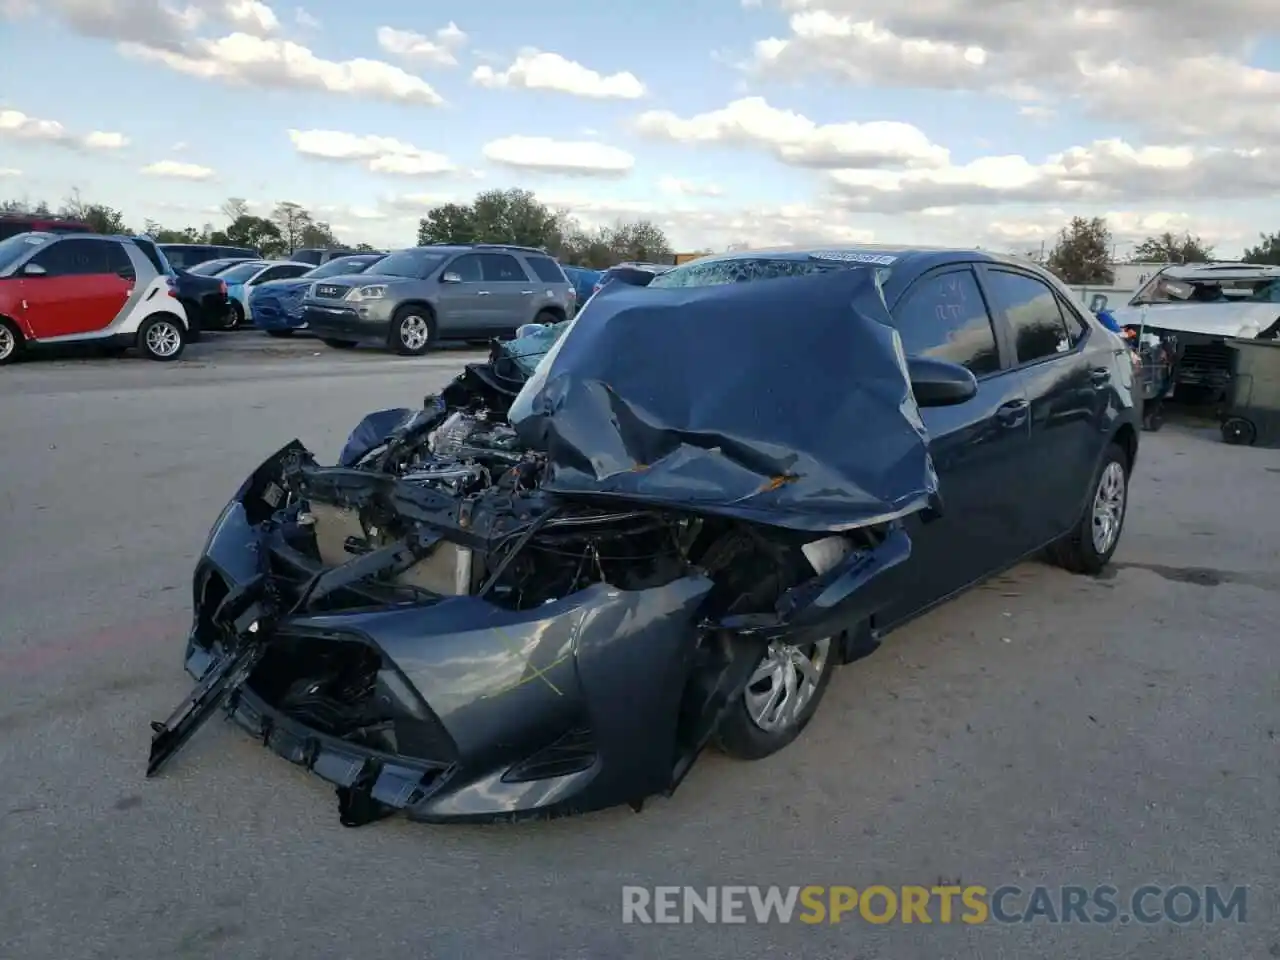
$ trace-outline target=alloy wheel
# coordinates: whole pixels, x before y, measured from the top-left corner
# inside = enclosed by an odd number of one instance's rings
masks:
[[[165,358],[173,356],[177,353],[181,345],[181,334],[173,323],[162,320],[156,322],[147,330],[146,339],[148,350],[156,356]]]
[[[1099,480],[1092,511],[1092,541],[1095,552],[1100,556],[1105,556],[1114,546],[1119,535],[1125,511],[1127,480],[1123,465],[1113,460],[1108,463]]]
[[[755,726],[768,733],[781,733],[796,723],[812,700],[829,661],[831,638],[825,638],[805,645],[790,645],[777,642],[771,644],[752,675],[743,694],[748,714]]]
[[[5,324],[0,324],[0,362],[9,359],[15,351],[17,346],[16,338],[11,330]]]
[[[419,350],[429,342],[430,332],[427,322],[423,317],[416,315],[408,315],[402,322],[400,328],[401,341],[408,350]]]

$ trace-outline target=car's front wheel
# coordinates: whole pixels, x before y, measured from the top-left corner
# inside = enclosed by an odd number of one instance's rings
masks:
[[[24,342],[22,335],[16,324],[0,317],[0,365],[11,363],[18,360],[23,350]]]
[[[243,325],[245,320],[244,309],[240,303],[236,301],[232,301],[223,330],[234,331],[239,329]]]
[[[778,752],[796,739],[812,719],[834,672],[837,649],[834,638],[828,637],[809,643],[796,645],[780,643],[771,644],[755,668],[742,695],[722,720],[716,736],[717,745],[725,753],[738,759],[757,760]]]
[[[1049,557],[1056,565],[1075,573],[1098,574],[1111,559],[1119,543],[1127,511],[1130,466],[1128,454],[1119,444],[1113,443],[1107,449],[1095,477],[1083,516],[1073,530],[1049,548]]]
[[[406,306],[397,311],[392,320],[389,336],[389,347],[396,353],[403,356],[421,356],[430,349],[436,338],[436,319],[426,310],[418,307]]]

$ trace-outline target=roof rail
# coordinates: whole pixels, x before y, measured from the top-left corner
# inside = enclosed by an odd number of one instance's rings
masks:
[[[545,248],[509,243],[476,243],[470,245],[477,248],[490,248],[509,249],[542,254],[546,253]]]

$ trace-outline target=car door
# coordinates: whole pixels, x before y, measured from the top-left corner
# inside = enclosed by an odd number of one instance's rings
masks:
[[[1026,501],[1025,514],[1037,537],[1032,547],[1042,545],[1064,533],[1077,522],[1107,435],[1106,430],[1116,353],[1123,353],[1123,345],[1093,329],[1043,278],[1013,265],[985,265],[978,272],[998,327],[1002,325],[1030,406],[1030,453],[1027,470],[1018,488]]]
[[[1028,403],[1019,373],[1011,369],[971,265],[942,267],[921,276],[901,295],[892,312],[906,355],[938,358],[963,365],[973,372],[979,385],[976,396],[962,404],[921,410],[930,439],[930,450],[938,476],[942,510],[933,517],[909,517],[905,523],[913,544],[910,566],[897,602],[883,612],[878,628],[902,621],[1021,556],[1030,540],[1014,490],[1024,481],[1029,440]]]
[[[492,335],[511,334],[520,326],[531,321],[536,313],[534,309],[535,281],[531,280],[520,261],[510,253],[487,253],[479,255],[487,300],[485,310],[486,333]]]
[[[86,238],[68,238],[51,243],[34,256],[24,269],[22,294],[25,318],[35,338],[44,340],[79,336],[105,330],[125,306],[133,289],[134,281],[113,271],[109,248],[115,241]],[[33,276],[27,269],[33,265],[44,270],[43,275]]]
[[[480,256],[476,254],[462,254],[446,265],[440,275],[437,296],[437,320],[441,333],[451,336],[471,334],[484,334],[491,325],[488,314],[491,293],[483,278]]]

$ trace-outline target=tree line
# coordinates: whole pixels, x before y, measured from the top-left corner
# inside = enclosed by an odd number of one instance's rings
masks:
[[[519,189],[496,189],[478,193],[470,204],[449,203],[433,208],[419,222],[417,241],[419,245],[442,243],[510,243],[542,248],[565,264],[602,269],[624,261],[665,262],[674,253],[663,230],[650,220],[619,221],[607,226],[587,227],[568,212],[552,210],[530,191]]]
[[[532,192],[519,189],[481,191],[469,204],[447,203],[432,209],[418,222],[417,243],[510,243],[543,248],[566,264],[604,268],[625,260],[664,261],[673,253],[664,232],[650,220],[637,220],[589,229],[568,213],[553,210],[537,200]],[[367,244],[343,245],[329,224],[315,217],[306,208],[294,202],[278,202],[268,217],[252,215],[242,198],[230,198],[219,208],[228,224],[220,229],[210,224],[175,228],[150,219],[134,230],[119,210],[108,205],[86,202],[76,190],[59,205],[19,200],[0,202],[0,213],[66,218],[86,223],[96,231],[109,234],[146,234],[163,243],[210,243],[258,248],[267,257],[287,256],[293,250],[310,247],[372,250]]]
[[[1074,217],[1059,233],[1052,248],[1028,254],[1069,284],[1109,286],[1115,282],[1114,264],[1117,260],[1118,248],[1105,217]],[[1214,260],[1214,247],[1188,231],[1180,235],[1167,231],[1138,242],[1124,259],[1133,263],[1190,263]],[[1258,244],[1245,250],[1241,260],[1248,263],[1280,265],[1280,232],[1260,235]]]
[[[149,219],[138,229],[134,229],[119,210],[108,205],[85,202],[78,191],[74,191],[56,209],[44,201],[11,200],[0,203],[0,213],[63,218],[86,223],[95,231],[107,234],[148,234],[160,243],[204,243],[254,247],[268,257],[286,256],[294,250],[307,247],[336,248],[344,247],[328,223],[317,219],[304,206],[287,201],[276,204],[269,216],[262,217],[251,214],[244,198],[230,198],[220,208],[228,224],[219,230],[209,222],[200,227],[191,226],[174,228]],[[353,249],[373,249],[365,243]]]

